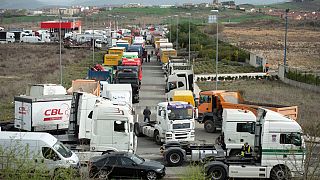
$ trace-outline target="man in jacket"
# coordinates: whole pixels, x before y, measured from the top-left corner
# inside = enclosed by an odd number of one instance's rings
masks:
[[[148,118],[148,121],[147,122],[151,121],[150,120],[151,111],[150,110],[148,107],[147,105],[143,112],[144,117],[144,121],[145,123]]]

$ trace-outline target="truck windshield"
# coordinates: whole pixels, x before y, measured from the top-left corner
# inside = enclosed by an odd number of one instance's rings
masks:
[[[168,115],[169,120],[177,120],[192,119],[193,115],[193,111],[192,108],[180,108],[182,109],[178,108],[180,109],[170,109],[171,111]]]
[[[60,153],[63,157],[68,158],[72,156],[72,152],[67,148],[60,142],[57,142],[57,143],[53,145],[53,148]]]

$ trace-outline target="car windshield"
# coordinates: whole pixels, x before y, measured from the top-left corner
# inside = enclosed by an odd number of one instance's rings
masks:
[[[193,111],[192,108],[183,108],[179,109],[171,109],[171,111],[168,115],[168,118],[171,120],[179,120],[188,119],[192,119],[193,115]]]
[[[72,156],[72,152],[60,142],[57,142],[57,143],[53,145],[53,148],[60,153],[63,157],[68,158]]]
[[[132,160],[136,163],[138,164],[142,164],[145,160],[142,158],[134,154],[132,154],[131,159]]]

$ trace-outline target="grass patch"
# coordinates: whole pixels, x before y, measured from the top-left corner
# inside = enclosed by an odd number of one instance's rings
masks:
[[[218,72],[219,74],[236,73],[244,73],[257,72],[261,72],[259,68],[256,68],[247,64],[230,61],[219,61],[218,64]],[[215,59],[210,59],[204,60],[196,59],[194,65],[194,73],[197,74],[215,73]]]
[[[58,17],[52,16],[18,16],[20,17],[15,17],[3,18],[2,23],[5,24],[17,23],[28,22],[33,22],[48,21],[56,19]]]
[[[204,169],[203,165],[199,164],[201,165],[192,164],[190,165],[186,168],[186,169],[184,173],[180,179],[183,180],[191,180],[189,179],[196,180],[202,180],[206,179],[205,176]]]

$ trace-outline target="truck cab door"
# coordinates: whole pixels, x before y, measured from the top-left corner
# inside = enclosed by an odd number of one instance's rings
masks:
[[[129,137],[129,129],[126,127],[128,126],[126,121],[122,121],[116,120],[117,121],[113,121],[113,147],[116,147],[119,151],[124,150],[128,150],[129,148],[129,142],[130,144]]]
[[[238,143],[242,146],[245,142],[249,142],[247,143],[252,147],[254,147],[255,133],[255,123],[253,122],[240,122],[242,123],[237,123],[236,131],[235,135],[236,143]]]
[[[201,95],[200,93],[198,108],[199,114],[203,114],[205,113],[212,112],[212,97],[209,95]]]

